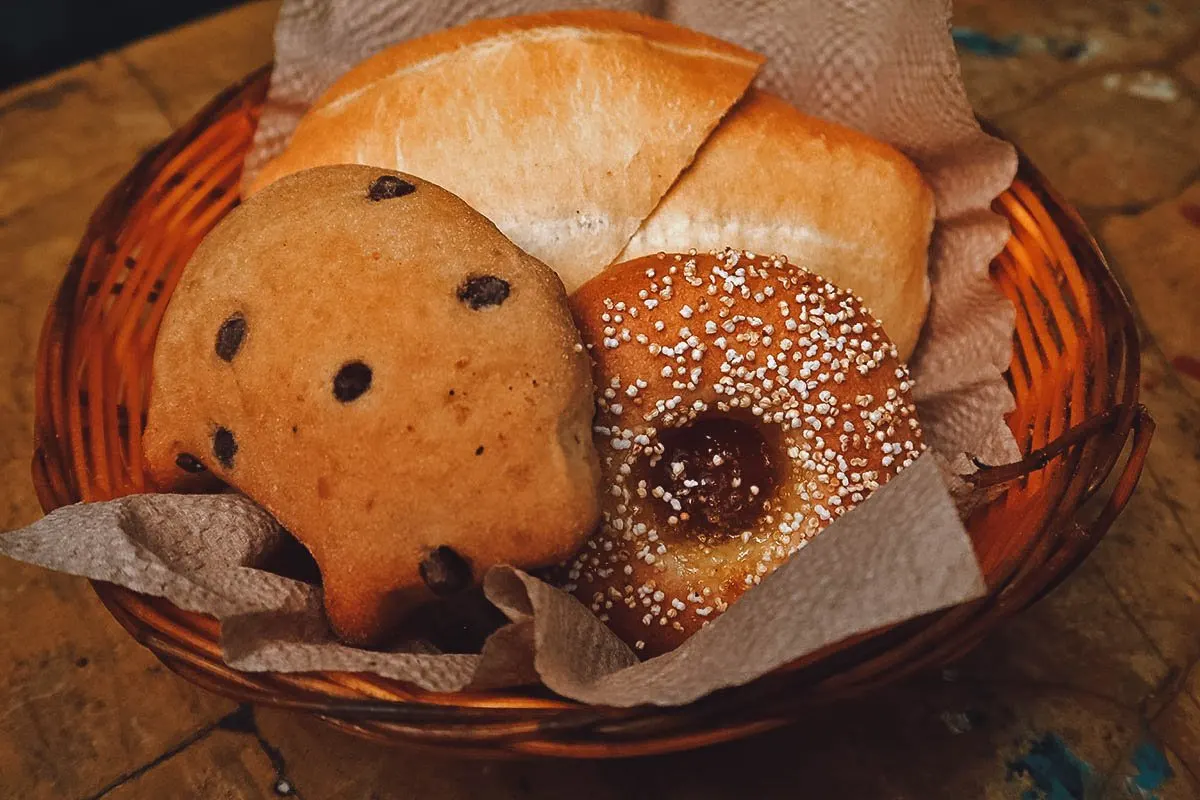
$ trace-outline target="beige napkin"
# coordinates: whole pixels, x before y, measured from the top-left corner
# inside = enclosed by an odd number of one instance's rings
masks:
[[[676,651],[643,663],[576,599],[516,569],[496,567],[485,576],[486,596],[514,622],[491,636],[480,655],[437,654],[421,643],[409,643],[389,653],[356,649],[337,643],[324,617],[319,588],[258,569],[278,548],[284,535],[266,512],[241,495],[137,495],[103,503],[79,504],[61,508],[25,529],[0,536],[0,554],[166,598],[179,607],[220,618],[225,662],[241,670],[370,672],[441,692],[540,682],[560,694],[589,703],[615,706],[684,704],[720,688],[739,685],[824,646],[978,596],[984,590],[971,545],[931,459],[923,456],[854,511],[838,520],[789,561]]]
[[[779,666],[841,641],[977,597],[985,590],[973,552],[945,483],[971,468],[965,453],[998,464],[1018,456],[1002,416],[1013,402],[1001,375],[1009,360],[1014,315],[988,279],[988,263],[1004,244],[1007,228],[988,206],[1012,179],[1016,160],[1011,148],[981,133],[965,98],[949,33],[949,5],[941,0],[631,0],[605,3],[502,0],[284,0],[277,32],[277,66],[249,169],[276,153],[309,103],[346,68],[395,41],[480,17],[567,7],[615,7],[652,13],[758,50],[770,57],[760,83],[808,111],[851,125],[897,145],[916,161],[935,190],[939,214],[931,256],[932,307],[914,362],[919,409],[932,450],[851,513],[841,518],[676,652],[642,663],[576,600],[520,571],[501,566],[485,576],[485,593],[513,622],[490,637],[480,655],[442,655],[415,641],[388,653],[359,650],[335,642],[321,611],[319,589],[259,569],[284,534],[262,510],[238,496],[139,496],[61,509],[28,528],[0,537],[0,553],[59,570],[120,584],[222,618],[222,646],[226,662],[242,670],[374,672],[438,692],[540,681],[561,695],[600,705],[684,704],[719,688],[743,684]]]

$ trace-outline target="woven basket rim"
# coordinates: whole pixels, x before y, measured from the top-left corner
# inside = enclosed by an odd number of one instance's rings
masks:
[[[274,673],[248,675],[237,691],[252,701],[314,713],[350,728],[368,721],[385,722],[403,732],[396,737],[436,741],[445,725],[444,742],[463,746],[456,737],[466,725],[488,730],[494,739],[488,742],[466,736],[464,740],[492,752],[496,745],[553,736],[575,755],[589,753],[586,741],[571,738],[615,725],[629,743],[606,741],[599,756],[650,752],[634,733],[642,725],[655,730],[660,752],[709,741],[691,742],[689,730],[699,719],[727,718],[721,739],[783,724],[784,714],[738,720],[736,707],[779,695],[786,681],[801,673],[819,681],[856,649],[888,648],[889,634],[871,637],[834,657],[784,669],[735,690],[724,690],[678,710],[648,706],[629,709],[606,709],[550,695],[543,689],[520,688],[495,692],[431,693],[396,683],[391,699],[358,699],[382,692],[386,681],[323,673],[313,675],[347,688],[344,696],[331,695],[327,683],[315,683],[309,692],[288,684],[286,693],[271,683]],[[1045,204],[1058,237],[1071,252],[1104,314],[1099,318],[1108,339],[1119,342],[1124,359],[1116,366],[1123,391],[1101,415],[1069,428],[1055,441],[1028,453],[1018,464],[990,468],[983,480],[1015,486],[1060,457],[1080,467],[1087,443],[1099,442],[1090,473],[1095,478],[1078,489],[1078,502],[1059,512],[1062,525],[1070,525],[1082,502],[1097,493],[1120,457],[1125,440],[1132,436],[1134,447],[1108,503],[1083,539],[1072,544],[1059,562],[1046,561],[1041,567],[1056,570],[1036,583],[1031,596],[1001,592],[985,601],[1005,613],[1028,604],[1051,588],[1090,551],[1127,499],[1137,478],[1153,424],[1138,402],[1139,365],[1138,333],[1131,306],[1084,221],[1018,148],[1020,159],[1016,184]],[[175,146],[188,141],[245,92],[264,92],[271,67],[267,65],[225,91],[186,125],[145,155],[98,207],[47,316],[38,351],[38,365],[51,361],[74,307],[83,269],[111,209],[131,201],[137,175],[156,172]],[[200,655],[141,624],[139,613],[163,614],[164,599],[145,597],[110,584],[93,582],[96,592],[116,619],[170,667],[194,682],[230,694],[229,675],[207,675]],[[54,382],[39,372],[34,473],[41,507],[48,512],[70,497],[69,486],[55,486],[48,448],[58,447],[62,429],[48,412]],[[828,700],[841,696],[836,689],[812,700]],[[187,612],[175,610],[176,616],[191,625]],[[215,623],[205,629],[215,645]],[[905,624],[889,635],[908,634]],[[842,686],[842,694],[854,688],[851,680]]]

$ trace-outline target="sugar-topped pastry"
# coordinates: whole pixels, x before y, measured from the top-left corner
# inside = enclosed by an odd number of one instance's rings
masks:
[[[669,651],[714,618],[835,520],[908,465],[924,448],[910,393],[911,382],[891,340],[857,298],[783,259],[728,250],[707,254],[659,254],[621,263],[588,282],[572,298],[572,309],[592,359],[598,411],[594,434],[601,461],[603,522],[586,546],[558,572],[558,580],[644,657]]]

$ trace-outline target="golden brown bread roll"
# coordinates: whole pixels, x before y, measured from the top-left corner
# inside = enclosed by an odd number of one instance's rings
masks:
[[[525,254],[456,196],[412,176],[360,166],[312,169],[280,180],[229,214],[196,250],[171,298],[157,341],[144,452],[159,488],[176,490],[197,470],[214,474],[263,505],[310,550],[321,570],[329,619],[342,639],[362,645],[383,640],[415,604],[474,584],[493,563],[531,567],[556,563],[575,550],[598,519],[597,462],[590,435],[593,407],[589,369],[561,282],[548,267]]]
[[[880,325],[854,296],[782,259],[729,250],[719,254],[650,256],[615,266],[581,288],[571,299],[574,315],[592,356],[598,408],[595,432],[601,459],[603,523],[579,554],[558,572],[557,579],[644,657],[669,651],[693,634],[819,532],[910,463],[924,447],[911,398],[908,374]]]
[[[746,91],[762,59],[732,45],[650,18],[627,13],[586,11],[481,21],[396,45],[346,73],[306,114],[286,151],[256,177],[254,189],[297,169],[329,163],[367,163],[411,172],[448,188],[484,214],[517,244],[555,269],[570,292],[611,264],[643,255],[730,246],[762,253],[787,253],[800,264],[862,297],[884,323],[904,360],[913,352],[928,306],[927,250],[933,222],[933,196],[917,169],[896,150],[857,132],[805,115],[768,92]]]
[[[762,62],[761,57],[730,44],[650,17],[612,11],[571,11],[475,22],[396,45],[355,67],[333,85],[303,118],[285,152],[264,167],[251,188],[255,190],[286,174],[312,166],[345,163],[367,164],[411,172],[454,192],[495,223],[516,244],[557,270],[569,292],[612,262],[725,113],[744,94]]]
[[[662,252],[706,251],[726,247],[760,253],[787,253],[790,259],[860,297],[884,324],[902,359],[912,356],[926,313],[930,291],[927,273],[927,253],[934,217],[933,195],[917,168],[898,151],[857,131],[803,114],[777,96],[752,90],[712,134],[692,163],[622,252],[621,261]]]

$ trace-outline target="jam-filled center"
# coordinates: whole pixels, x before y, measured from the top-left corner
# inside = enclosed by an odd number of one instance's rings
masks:
[[[660,431],[659,439],[666,450],[653,468],[655,483],[680,504],[679,516],[693,526],[708,532],[734,535],[754,527],[775,487],[776,478],[767,443],[757,425],[726,417],[700,418],[685,427]]]

